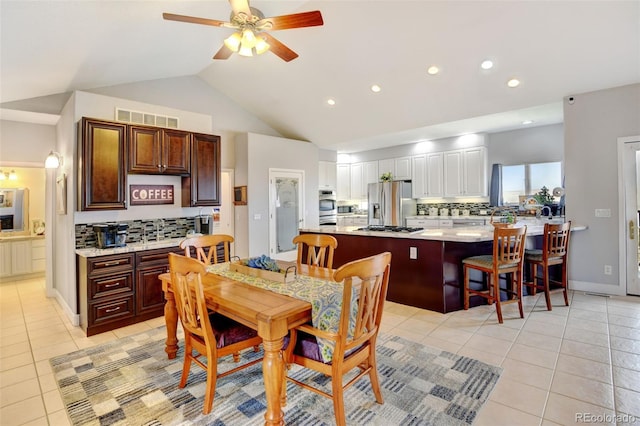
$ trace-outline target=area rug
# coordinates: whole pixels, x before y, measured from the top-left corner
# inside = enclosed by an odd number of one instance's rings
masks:
[[[239,426],[263,424],[266,405],[261,363],[218,380],[212,413],[206,416],[202,415],[206,379],[204,371],[193,365],[185,389],[178,388],[183,356],[182,347],[176,359],[168,360],[164,351],[165,329],[161,327],[147,332],[57,357],[50,360],[69,418],[74,425],[218,425]],[[501,369],[473,359],[432,348],[394,336],[380,334],[377,351],[378,369],[385,404],[377,404],[368,379],[364,378],[345,392],[345,408],[348,425],[466,425],[472,423],[498,380]],[[288,382],[288,403],[284,409],[286,425],[335,425],[332,401]],[[307,370],[294,367],[291,374],[297,378],[330,389],[330,380]],[[230,357],[220,362],[220,371],[234,367]],[[262,355],[250,350],[242,354],[243,361]]]

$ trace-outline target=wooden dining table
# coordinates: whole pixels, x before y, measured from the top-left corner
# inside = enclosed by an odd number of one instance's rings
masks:
[[[208,272],[203,278],[204,294],[208,308],[256,330],[263,341],[264,358],[263,363],[263,373],[267,406],[265,417],[265,425],[284,425],[281,396],[283,383],[284,367],[281,350],[283,345],[283,339],[292,328],[311,321],[312,315],[312,308],[309,302],[284,295]],[[169,273],[159,275],[166,300],[164,311],[167,333],[167,337],[165,350],[169,359],[175,359],[178,348],[177,328],[178,316]],[[306,265],[297,265],[297,273],[327,280],[332,280],[334,270]]]

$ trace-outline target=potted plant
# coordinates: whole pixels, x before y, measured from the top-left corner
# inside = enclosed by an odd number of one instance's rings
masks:
[[[380,181],[383,182],[388,182],[392,181],[392,173],[390,172],[386,172],[388,173],[383,173],[380,177]]]
[[[551,205],[554,203],[554,199],[552,194],[551,194],[546,186],[543,186],[539,192],[533,195],[533,198],[537,201],[539,205]]]

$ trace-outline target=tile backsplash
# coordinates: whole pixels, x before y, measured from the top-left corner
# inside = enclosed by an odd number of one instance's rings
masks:
[[[128,225],[128,234],[126,242],[131,243],[141,242],[146,232],[148,241],[156,241],[158,228],[162,231],[162,235],[165,239],[185,237],[188,231],[195,228],[195,217],[183,217],[181,218],[151,219],[127,221],[119,221],[116,223],[123,223]],[[76,249],[90,248],[97,247],[96,236],[93,230],[93,225],[98,223],[92,224],[75,224],[75,240]]]
[[[440,209],[440,208],[455,209],[463,210],[464,209],[469,209],[471,215],[478,215],[480,210],[490,210],[491,208],[488,202],[467,203],[445,202],[440,203],[436,202],[432,203],[422,203],[418,202],[417,205],[417,211],[423,210],[426,212],[433,207]]]

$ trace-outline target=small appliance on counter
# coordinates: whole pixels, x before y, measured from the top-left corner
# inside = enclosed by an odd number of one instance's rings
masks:
[[[93,225],[93,229],[96,236],[96,243],[98,248],[101,249],[126,246],[126,241],[128,233],[128,225],[124,223],[108,223],[106,224],[97,224]]]

